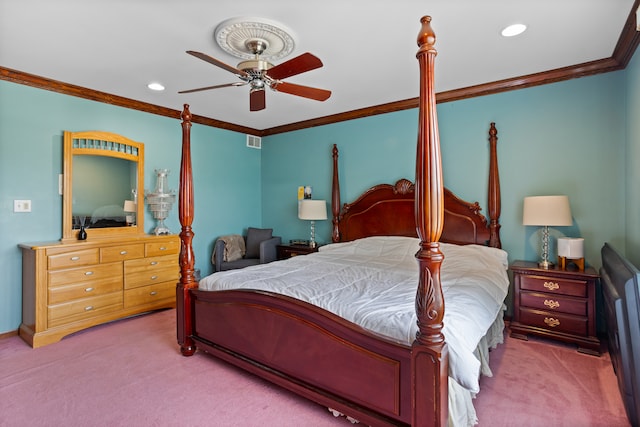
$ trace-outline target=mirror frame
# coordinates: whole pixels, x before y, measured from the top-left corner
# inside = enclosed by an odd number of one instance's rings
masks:
[[[64,131],[63,144],[63,216],[62,225],[63,231],[62,242],[77,241],[79,230],[73,228],[73,162],[74,156],[83,155],[101,156],[129,160],[137,164],[137,185],[136,224],[131,226],[87,229],[87,240],[102,238],[132,237],[145,234],[144,229],[144,144],[114,133],[99,131],[74,132]]]

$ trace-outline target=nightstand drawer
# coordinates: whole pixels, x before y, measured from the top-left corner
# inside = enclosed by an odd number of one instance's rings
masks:
[[[520,293],[520,306],[554,312],[566,313],[581,316],[588,316],[587,306],[588,300],[581,298],[577,298],[565,297],[552,294],[548,294],[525,292]]]
[[[544,311],[525,308],[521,308],[519,312],[520,321],[528,325],[556,332],[562,332],[575,335],[586,336],[588,331],[588,319],[585,317],[559,313],[553,313]]]
[[[520,282],[520,286],[522,290],[526,290],[567,295],[586,298],[587,296],[587,281],[559,278],[548,276],[522,275]]]

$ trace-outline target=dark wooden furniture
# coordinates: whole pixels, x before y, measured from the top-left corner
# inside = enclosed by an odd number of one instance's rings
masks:
[[[311,247],[308,245],[302,245],[291,244],[287,245],[276,245],[277,257],[278,260],[282,260],[290,258],[294,256],[311,254],[318,251],[318,247]]]
[[[536,262],[516,261],[510,267],[514,276],[514,315],[510,327],[512,337],[524,339],[530,334],[577,344],[579,352],[600,356],[600,343],[596,331],[596,312],[595,308],[596,296],[596,282],[598,275],[594,268],[588,267],[583,271],[568,271],[557,268],[547,269],[539,268]]]
[[[193,194],[190,143],[191,114],[186,104],[182,114],[183,141],[180,180],[179,215],[182,226],[181,277],[177,287],[177,340],[183,355],[189,356],[199,349],[275,383],[300,395],[372,426],[445,426],[448,419],[448,348],[442,333],[444,309],[440,272],[443,256],[439,245],[440,238],[458,243],[487,244],[500,247],[499,231],[500,197],[496,149],[497,131],[492,123],[489,133],[490,148],[488,220],[480,214],[479,204],[463,202],[443,188],[434,85],[435,36],[430,25],[431,17],[423,17],[418,39],[418,59],[420,71],[420,98],[415,185],[405,179],[394,184],[373,187],[352,203],[341,206],[337,163],[338,155],[337,147],[333,146],[332,239],[335,243],[372,235],[397,235],[418,236],[421,246],[416,255],[420,271],[415,303],[419,329],[414,344],[407,346],[372,333],[329,312],[292,298],[264,291],[233,290],[229,291],[200,291],[194,278],[194,256],[192,244]]]

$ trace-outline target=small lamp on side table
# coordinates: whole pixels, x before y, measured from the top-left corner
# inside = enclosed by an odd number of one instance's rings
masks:
[[[543,226],[542,251],[542,259],[538,264],[540,268],[548,269],[553,267],[553,263],[549,261],[549,226],[571,226],[573,222],[570,209],[569,201],[567,196],[558,195],[556,196],[539,196],[525,197],[524,201],[523,218],[523,225],[536,226]]]
[[[304,199],[299,201],[298,214],[299,219],[304,220],[311,220],[311,230],[309,246],[314,248],[318,245],[315,241],[315,220],[327,220],[326,200],[322,200]]]

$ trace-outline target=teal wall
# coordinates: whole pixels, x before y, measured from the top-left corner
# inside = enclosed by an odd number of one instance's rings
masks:
[[[511,259],[538,259],[540,236],[538,228],[521,226],[523,197],[538,194],[568,194],[573,212],[575,226],[553,229],[552,236],[584,236],[588,261],[599,267],[599,249],[606,240],[640,259],[640,204],[638,163],[640,158],[640,128],[634,119],[640,114],[640,68],[638,54],[627,70],[439,105],[438,109],[445,184],[464,199],[476,200],[486,207],[488,156],[487,128],[495,120],[499,133],[498,149],[502,187],[502,242]],[[213,240],[222,234],[241,233],[249,226],[271,227],[285,239],[308,238],[309,224],[297,219],[296,194],[298,185],[312,185],[314,198],[330,200],[332,143],[340,149],[339,169],[343,202],[350,201],[365,189],[376,184],[414,176],[417,110],[413,109],[265,137],[261,151],[245,147],[245,135],[199,125],[192,126],[192,146],[195,194],[194,245],[197,267],[208,275]],[[61,198],[57,191],[58,176],[62,171],[62,130],[106,130],[145,143],[145,188],[155,186],[155,168],[170,168],[169,188],[177,188],[180,156],[181,129],[178,119],[172,119],[0,81],[0,263],[5,279],[0,287],[0,333],[18,329],[21,317],[21,256],[17,246],[20,242],[55,241],[61,237]],[[32,199],[32,213],[13,213],[13,199]],[[330,221],[317,222],[318,241],[330,242]],[[176,232],[180,231],[175,205],[166,224]],[[149,212],[144,219],[147,230],[154,227]]]
[[[6,82],[0,81],[0,234],[0,266],[4,279],[0,285],[0,333],[16,330],[21,320],[21,254],[17,245],[24,242],[56,241],[62,237],[62,198],[58,193],[58,175],[62,173],[62,141],[63,131],[103,130],[120,134],[145,144],[145,188],[152,190],[155,186],[155,168],[170,168],[169,189],[178,189],[182,132],[179,120],[122,108]],[[210,270],[210,257],[213,238],[231,232],[241,233],[246,226],[261,226],[260,151],[246,147],[245,135],[195,124],[192,129],[193,160],[196,214],[193,223],[196,264],[206,275]],[[13,199],[28,199],[32,201],[32,213],[13,213]],[[180,231],[176,202],[165,224],[176,234]],[[145,229],[152,230],[155,223],[147,209],[145,217]]]
[[[625,76],[622,71],[532,88],[438,105],[438,110],[445,185],[465,200],[478,201],[486,208],[488,161],[488,128],[491,121],[497,124],[502,201],[501,232],[503,245],[512,259],[537,260],[540,246],[540,228],[521,225],[523,197],[531,195],[564,194],[569,196],[575,225],[551,230],[553,239],[559,236],[584,237],[588,262],[599,266],[599,249],[606,240],[623,247],[625,241],[624,176],[625,105]],[[330,200],[331,145],[336,143],[340,151],[339,171],[341,176],[342,202],[350,201],[368,187],[381,182],[392,183],[403,176],[413,180],[417,131],[417,109],[398,112],[272,136],[263,140],[263,222],[277,229],[285,239],[308,237],[308,224],[296,219],[295,189],[300,185],[313,185],[314,198]],[[331,221],[322,221],[317,226],[318,241],[329,242],[331,237]],[[551,256],[555,258],[555,244]]]
[[[635,54],[625,71],[626,77],[626,131],[626,151],[625,155],[626,163],[625,171],[626,215],[626,255],[635,265],[640,267],[640,54]],[[623,251],[625,248],[619,247]]]

